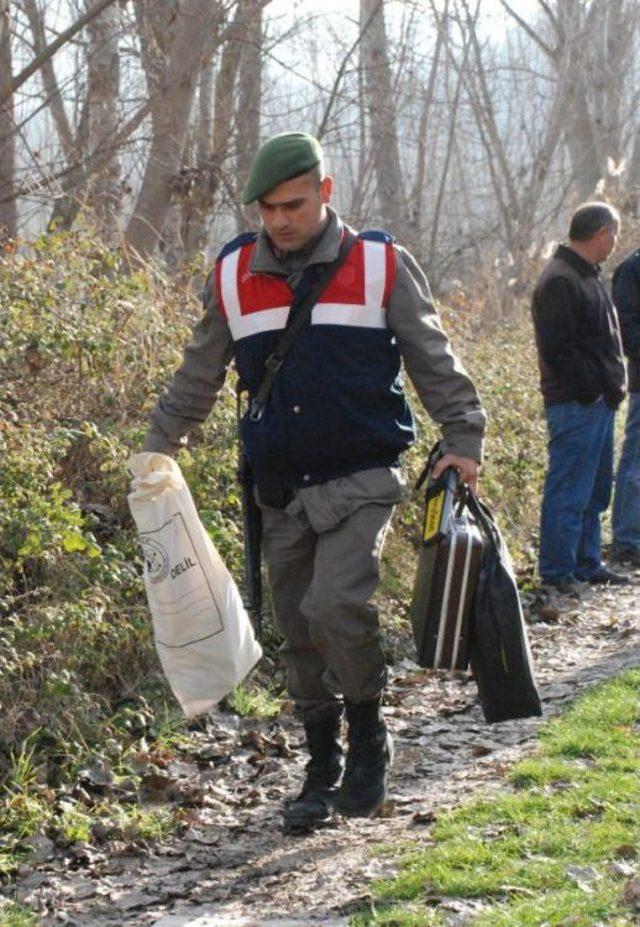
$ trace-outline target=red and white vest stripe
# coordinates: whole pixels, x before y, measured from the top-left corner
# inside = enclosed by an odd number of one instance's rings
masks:
[[[360,235],[344,263],[328,285],[312,312],[311,326],[333,325],[375,329],[387,328],[386,311],[395,276],[395,258],[391,241],[372,240]],[[250,264],[256,242],[250,242],[226,253],[216,265],[217,285],[221,311],[228,323],[234,342],[254,335],[284,329],[292,299],[292,291],[284,279],[270,274],[250,272]]]

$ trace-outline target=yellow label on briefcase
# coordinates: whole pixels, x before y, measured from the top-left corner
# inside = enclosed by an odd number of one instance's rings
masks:
[[[423,542],[429,541],[435,538],[441,532],[441,528],[443,509],[445,498],[445,491],[443,487],[442,489],[432,496],[426,501],[423,531]]]

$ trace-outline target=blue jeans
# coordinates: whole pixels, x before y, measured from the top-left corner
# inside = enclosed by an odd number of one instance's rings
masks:
[[[613,539],[613,550],[620,551],[633,549],[640,550],[640,392],[630,392],[624,440],[616,476],[616,482],[612,515]]]
[[[545,409],[549,438],[549,461],[542,502],[539,565],[540,576],[544,582],[564,578],[589,579],[601,566],[600,515],[609,506],[613,477],[613,440],[614,414],[601,399],[587,406],[575,402],[559,403]]]

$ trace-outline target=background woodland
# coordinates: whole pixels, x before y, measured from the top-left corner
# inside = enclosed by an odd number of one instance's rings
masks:
[[[550,238],[562,236],[568,214],[577,203],[596,195],[609,197],[635,220],[640,194],[640,104],[637,78],[639,5],[633,0],[355,0],[340,4],[262,0],[119,0],[62,0],[46,5],[38,0],[0,0],[0,221],[5,237],[29,237],[46,228],[68,229],[89,222],[106,242],[118,243],[131,261],[160,258],[171,274],[203,252],[209,260],[229,234],[251,225],[255,217],[238,210],[238,196],[259,141],[276,132],[299,129],[314,132],[326,146],[328,169],[337,176],[337,205],[355,227],[382,225],[408,245],[423,263],[435,290],[447,293],[456,280],[473,281],[475,298],[487,300],[493,313],[506,314],[527,284],[530,268]]]

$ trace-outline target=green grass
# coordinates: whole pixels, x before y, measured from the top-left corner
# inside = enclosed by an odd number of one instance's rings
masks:
[[[266,719],[278,716],[282,708],[283,699],[261,686],[249,683],[237,686],[228,698],[229,705],[241,717],[249,716]]]
[[[36,915],[19,905],[12,902],[4,904],[0,903],[0,927],[36,927],[38,922]]]
[[[47,832],[60,845],[68,845],[79,841],[93,844],[95,829],[106,831],[111,839],[160,841],[166,839],[180,827],[180,809],[170,805],[153,807],[124,804],[112,799],[106,799],[90,808],[77,804],[56,815],[52,813],[50,806],[43,798],[23,795],[5,802],[0,808],[0,832],[6,834],[4,846],[0,850],[0,877],[11,875],[21,863],[29,864],[29,849],[21,841],[39,832]]]
[[[631,671],[612,681],[593,688],[562,715],[543,728],[538,754],[517,764],[509,776],[512,789],[494,797],[482,796],[438,819],[428,836],[433,845],[405,847],[398,852],[397,877],[374,884],[379,913],[355,916],[354,927],[377,924],[389,927],[435,927],[446,923],[442,899],[477,899],[490,906],[474,915],[473,927],[595,927],[625,927],[634,923],[634,915],[621,902],[625,879],[611,873],[608,865],[637,844],[639,818],[640,776],[638,715],[640,688],[640,670]],[[571,866],[594,870],[579,886],[567,874]]]

